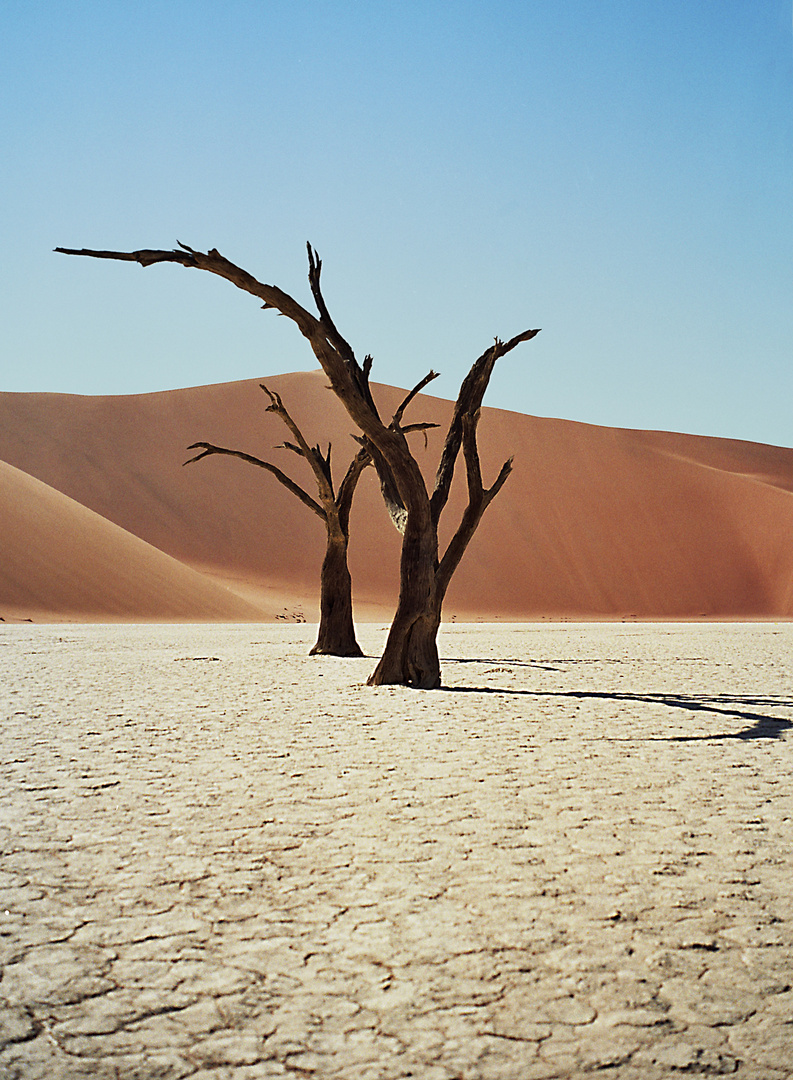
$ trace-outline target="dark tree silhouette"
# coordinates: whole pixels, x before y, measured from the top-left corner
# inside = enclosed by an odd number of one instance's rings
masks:
[[[381,419],[368,384],[373,359],[367,355],[361,365],[331,319],[320,285],[322,262],[308,244],[309,282],[319,316],[313,314],[278,287],[264,284],[213,249],[205,253],[180,244],[178,249],[125,252],[56,248],[61,253],[136,262],[145,267],[166,261],[212,272],[262,300],[264,309],[275,309],[292,320],[309,343],[335,393],[362,434],[364,447],[371,451],[391,515],[403,534],[399,600],[383,655],[368,682],[373,685],[395,683],[424,688],[439,687],[441,679],[437,642],[443,600],[451,579],[488,505],[500,490],[512,469],[511,459],[504,464],[491,487],[483,486],[477,443],[477,429],[483,397],[497,360],[540,331],[529,329],[505,342],[499,339],[475,361],[462,384],[446,439],[432,495],[428,492],[421,471],[408,446],[402,415],[413,397],[436,376],[432,371],[412,390],[388,424]],[[461,520],[444,554],[439,553],[438,523],[449,496],[454,470],[461,448],[466,468],[468,503]]]
[[[311,447],[276,393],[260,384],[271,401],[266,411],[275,413],[288,428],[296,442],[286,441],[278,447],[290,450],[306,460],[314,473],[319,499],[315,499],[276,466],[247,453],[204,442],[193,443],[188,449],[201,449],[200,453],[187,461],[186,465],[216,454],[236,457],[270,472],[281,484],[325,522],[327,540],[326,549],[321,571],[320,620],[317,641],[309,653],[343,656],[363,656],[355,635],[352,607],[351,579],[348,566],[349,518],[354,492],[363,470],[371,463],[371,454],[363,447],[352,460],[337,492],[334,488],[331,469],[331,444],[324,455],[318,445]]]

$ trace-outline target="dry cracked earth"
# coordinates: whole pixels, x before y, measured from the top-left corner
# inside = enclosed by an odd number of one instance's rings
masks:
[[[0,1074],[5,1080],[337,1078],[341,1080],[531,1080],[601,1076],[613,1080],[730,1075],[742,1080],[782,1080],[793,1075],[793,870],[791,852],[793,737],[793,625],[448,626],[441,639],[446,689],[429,693],[364,686],[374,661],[306,657],[311,626],[0,626],[2,780],[0,784]],[[371,656],[383,643],[382,627],[364,627],[360,639]]]

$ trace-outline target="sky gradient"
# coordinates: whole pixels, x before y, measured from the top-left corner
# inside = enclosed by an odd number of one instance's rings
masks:
[[[0,10],[0,92],[3,338],[0,390],[93,394],[139,393],[313,368],[317,364],[296,329],[220,279],[176,266],[141,267],[65,257],[52,248],[214,247],[262,280],[282,287],[309,305],[304,242],[311,240],[323,258],[325,295],[337,325],[361,357],[371,351],[377,381],[411,386],[431,367],[442,372],[433,392],[451,398],[471,363],[493,339],[538,326],[543,333],[499,362],[485,403],[524,412],[624,427],[666,429],[793,445],[793,43],[790,0],[522,0],[518,2],[354,2],[165,0],[161,2],[12,0]]]

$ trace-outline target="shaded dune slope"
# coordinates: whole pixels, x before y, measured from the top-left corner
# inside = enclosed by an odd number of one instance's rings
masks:
[[[485,482],[514,454],[515,471],[485,517],[452,584],[445,610],[447,617],[521,618],[550,617],[586,618],[793,617],[793,450],[757,444],[668,433],[621,430],[484,408],[479,430]],[[204,439],[270,459],[312,491],[309,469],[288,451],[273,449],[286,435],[254,379],[227,384],[128,397],[86,397],[50,394],[0,394],[0,459],[38,479],[187,566],[221,580],[244,596],[266,598],[268,588],[315,603],[324,541],[324,525],[263,471],[229,458],[211,458],[183,469],[187,444]],[[394,603],[397,591],[399,538],[385,516],[373,470],[366,470],[353,508],[350,558],[357,600],[385,607]],[[337,480],[356,450],[349,420],[328,389],[321,371],[268,378],[311,441],[332,442]],[[411,408],[408,418],[447,424],[452,404],[424,395]],[[425,449],[423,435],[413,434],[416,452],[431,478],[443,436],[430,431]],[[464,477],[458,476],[445,517],[447,534],[464,501]],[[374,390],[384,416],[394,409],[403,392],[379,385]]]
[[[192,621],[246,621],[262,619],[261,611],[191,569],[42,482],[0,460],[0,611],[5,619],[88,619],[102,621],[141,619]]]

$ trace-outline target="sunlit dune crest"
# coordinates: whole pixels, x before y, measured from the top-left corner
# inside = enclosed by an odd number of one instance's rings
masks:
[[[254,379],[169,392],[119,397],[87,397],[53,394],[0,394],[0,491],[0,613],[3,617],[236,620],[279,617],[316,619],[320,562],[324,551],[323,524],[267,473],[231,457],[214,457],[183,468],[188,445],[201,439],[271,460],[311,491],[306,464],[282,448],[283,428]],[[581,618],[787,618],[793,611],[793,450],[751,443],[670,433],[613,429],[484,408],[479,433],[485,483],[494,478],[506,457],[514,456],[514,472],[483,520],[447,594],[445,617],[496,619]],[[373,470],[360,483],[352,513],[350,559],[358,617],[382,619],[393,609],[398,585],[399,538],[386,516]],[[268,378],[311,442],[331,440],[337,483],[356,450],[351,424],[320,371]],[[409,436],[430,484],[451,410],[451,402],[423,395],[412,404],[408,420],[437,422],[441,429]],[[460,468],[446,515],[447,536],[464,503],[465,482]],[[384,417],[397,406],[403,391],[375,385],[376,398]]]

